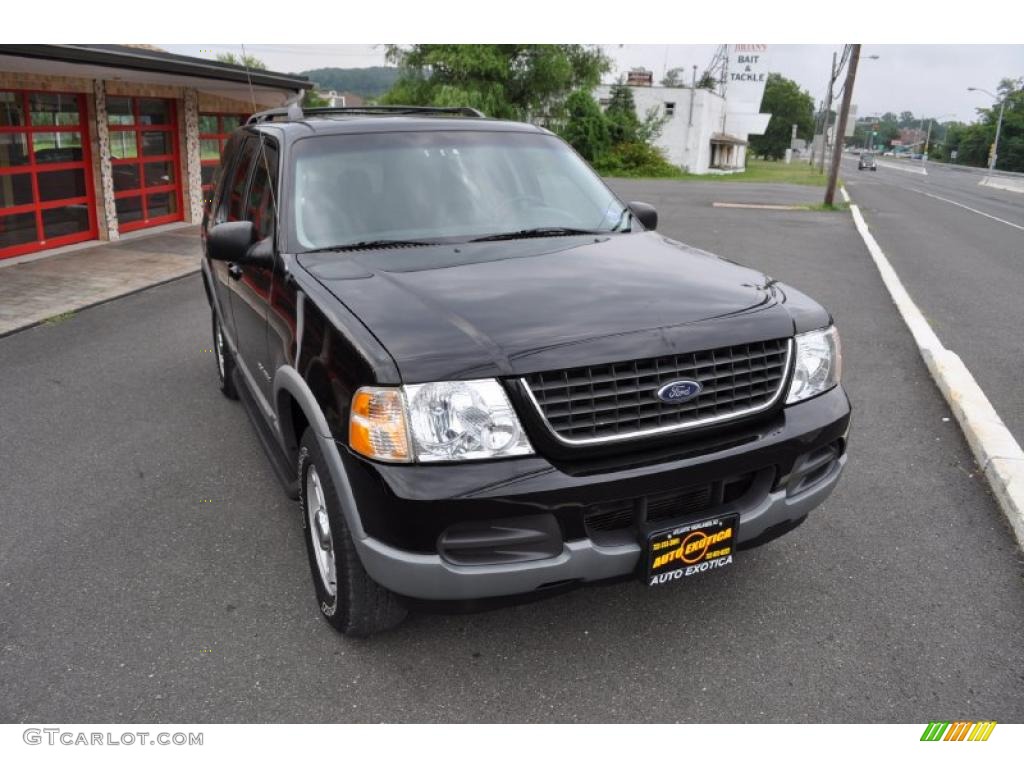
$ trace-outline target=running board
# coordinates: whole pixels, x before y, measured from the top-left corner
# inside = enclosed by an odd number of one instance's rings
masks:
[[[236,366],[233,372],[233,380],[241,402],[277,477],[286,495],[296,501],[299,497],[299,486],[297,478],[297,471],[283,451],[265,420],[253,396]]]

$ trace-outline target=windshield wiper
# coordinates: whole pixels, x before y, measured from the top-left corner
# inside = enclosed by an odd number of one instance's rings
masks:
[[[321,247],[305,251],[304,253],[310,253],[333,252],[402,246],[426,246],[439,244],[435,242],[412,240],[390,239],[376,239],[344,244]]]
[[[607,234],[607,230],[592,230],[567,227],[539,227],[489,235],[474,238],[469,242],[482,242],[555,236],[580,235]]]

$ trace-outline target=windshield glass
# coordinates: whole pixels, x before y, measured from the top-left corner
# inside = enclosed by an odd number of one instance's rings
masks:
[[[314,137],[295,144],[294,189],[290,229],[297,252],[383,240],[456,241],[542,228],[567,228],[590,231],[628,230],[630,220],[625,208],[596,175],[566,144],[549,135],[520,132],[477,131],[419,131]]]

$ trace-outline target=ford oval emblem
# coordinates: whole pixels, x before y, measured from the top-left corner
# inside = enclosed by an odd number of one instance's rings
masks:
[[[662,386],[657,392],[657,396],[661,401],[672,404],[677,404],[684,403],[699,395],[702,390],[702,385],[698,382],[690,380],[676,380],[668,383]]]

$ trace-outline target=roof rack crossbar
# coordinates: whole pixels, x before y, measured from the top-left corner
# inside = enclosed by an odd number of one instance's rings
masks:
[[[334,114],[359,114],[370,115],[379,114],[412,115],[421,114],[460,115],[469,117],[484,118],[484,114],[478,110],[470,107],[445,107],[386,105],[375,105],[355,107],[318,107],[303,109],[296,103],[285,107],[274,108],[255,113],[247,119],[247,124],[256,124],[281,118],[289,120],[301,120],[307,116],[322,116]]]
[[[440,114],[459,115],[482,118],[486,116],[480,111],[470,107],[443,107],[400,105],[365,105],[367,106],[339,107],[316,107],[305,110],[305,114],[325,115],[334,113],[339,114]]]

